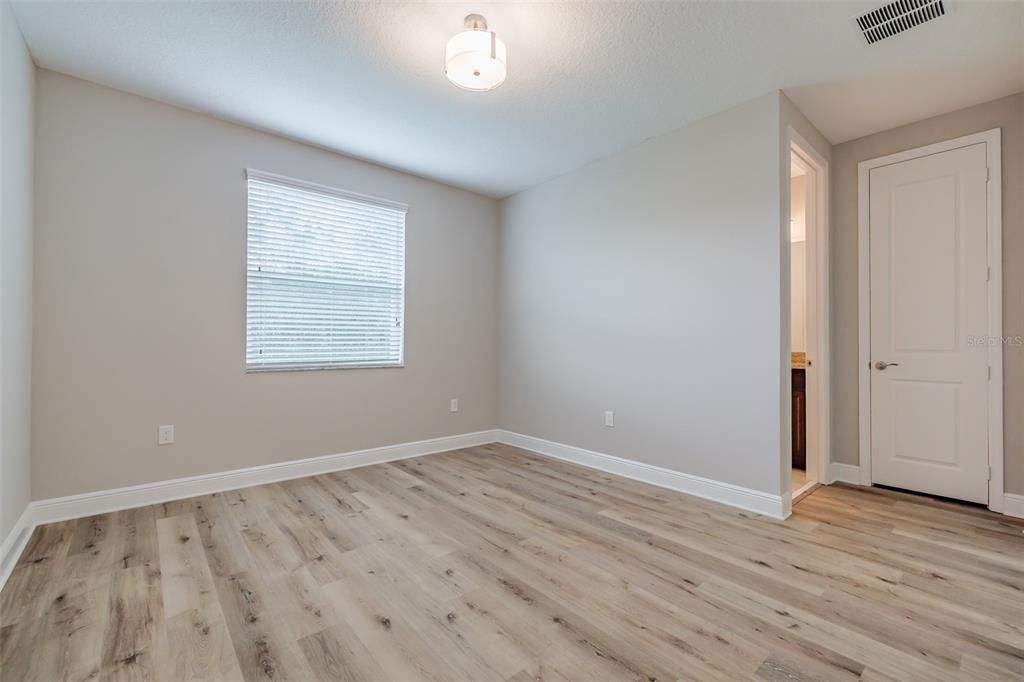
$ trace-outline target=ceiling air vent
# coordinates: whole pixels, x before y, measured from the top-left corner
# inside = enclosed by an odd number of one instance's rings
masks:
[[[887,38],[944,15],[945,11],[942,0],[897,0],[857,18],[857,22],[868,44]]]

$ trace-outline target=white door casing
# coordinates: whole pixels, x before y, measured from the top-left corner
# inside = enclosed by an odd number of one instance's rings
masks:
[[[802,136],[791,126],[787,126],[787,158],[792,165],[794,155],[808,174],[805,213],[808,228],[806,256],[807,290],[807,366],[806,370],[807,426],[807,476],[809,482],[831,484],[834,480],[830,473],[831,447],[830,330],[829,205],[830,163]],[[791,428],[791,359],[790,344],[785,342],[783,361],[785,388],[783,395],[783,414],[782,427],[788,432]],[[782,450],[783,490],[787,490],[791,482],[792,445],[788,441]],[[785,243],[789,246],[789,221],[786,217]],[[791,208],[788,198],[785,206]],[[790,491],[789,502],[794,491]]]
[[[989,335],[987,147],[983,142],[876,167],[869,170],[870,384],[870,482],[982,503],[989,502],[989,345],[983,341]]]

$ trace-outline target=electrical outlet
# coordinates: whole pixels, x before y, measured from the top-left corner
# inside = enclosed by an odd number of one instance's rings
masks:
[[[604,425],[607,427],[614,427],[614,411],[606,411],[604,414]]]
[[[158,427],[158,445],[169,445],[175,443],[174,429],[174,425],[162,425]]]
[[[450,404],[450,412],[455,413],[459,411],[459,399],[451,399]]]

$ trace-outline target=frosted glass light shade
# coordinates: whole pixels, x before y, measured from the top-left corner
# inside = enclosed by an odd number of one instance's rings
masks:
[[[448,42],[446,48],[446,76],[454,84],[465,89],[475,91],[486,91],[496,88],[504,82],[507,72],[507,54],[505,44],[492,32],[484,30],[466,30],[455,35]]]

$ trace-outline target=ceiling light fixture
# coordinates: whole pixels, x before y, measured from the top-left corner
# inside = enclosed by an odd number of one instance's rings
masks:
[[[465,30],[452,37],[448,42],[446,48],[445,72],[448,79],[457,86],[472,91],[486,91],[494,89],[504,82],[507,72],[507,56],[505,44],[499,39],[494,32],[488,31],[486,19],[480,14],[468,14],[464,22]]]

